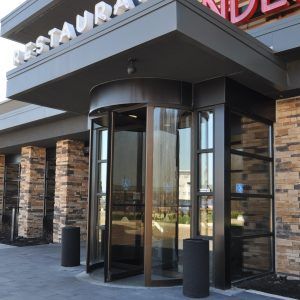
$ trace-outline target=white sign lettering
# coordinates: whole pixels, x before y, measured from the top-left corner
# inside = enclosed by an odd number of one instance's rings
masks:
[[[94,15],[91,13],[87,11],[84,11],[84,16],[77,15],[76,20],[76,29],[78,33],[84,33],[90,31],[92,28],[93,30],[94,20]]]
[[[25,45],[25,49],[24,60],[27,61],[31,59],[37,55],[36,50],[35,52],[36,48],[36,44],[32,42],[30,42]]]
[[[36,43],[36,52],[38,55],[49,51],[50,49],[50,45],[49,47],[50,41],[50,39],[43,36],[41,36],[37,38]]]
[[[99,2],[101,3],[96,4],[95,9],[95,25],[100,25],[107,21],[111,20],[112,13],[113,9],[111,5],[108,4],[103,1]]]
[[[61,33],[59,42],[62,43],[66,43],[73,39],[77,36],[75,30],[74,26],[71,24],[67,22],[65,22],[63,26],[62,31]]]
[[[53,29],[48,32],[48,33],[50,37],[50,46],[51,48],[55,48],[59,46],[60,44],[60,37],[62,32],[60,32],[62,31],[56,28]]]
[[[135,6],[132,0],[117,0],[116,4],[114,6],[114,15],[118,15],[118,16],[123,14],[127,11],[134,8]]]
[[[14,66],[20,66],[25,62],[37,56],[47,52],[50,50],[68,42],[77,37],[77,35],[85,33],[93,29],[94,25],[100,25],[111,20],[113,15],[118,16],[123,14],[127,11],[133,9],[135,6],[133,0],[117,0],[114,7],[103,1],[96,4],[94,14],[85,10],[83,16],[77,14],[76,21],[76,30],[72,24],[65,22],[62,29],[53,28],[48,33],[49,37],[41,36],[37,37],[36,43],[30,42],[25,45],[25,50],[23,51],[18,50],[14,52],[13,60]],[[147,0],[137,0],[141,3],[147,2]]]
[[[15,50],[14,53],[13,59],[13,63],[15,66],[19,66],[23,64],[24,62],[24,52],[20,50]]]

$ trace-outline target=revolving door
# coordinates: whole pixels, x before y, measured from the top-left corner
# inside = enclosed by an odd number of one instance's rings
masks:
[[[178,284],[182,279],[182,255],[183,239],[190,237],[191,210],[190,188],[191,174],[191,112],[180,109],[138,105],[140,106],[120,107],[100,114],[92,120],[93,161],[91,165],[91,190],[93,202],[90,206],[90,237],[89,262],[90,266],[104,266],[105,281],[111,281],[130,276],[143,276],[146,286]]]

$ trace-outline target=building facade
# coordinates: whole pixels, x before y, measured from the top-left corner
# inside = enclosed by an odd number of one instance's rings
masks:
[[[182,280],[183,239],[199,237],[210,241],[210,283],[219,288],[229,288],[233,282],[274,272],[292,276],[300,276],[300,213],[299,209],[300,171],[300,80],[299,58],[300,40],[297,36],[300,20],[298,3],[257,1],[235,2],[222,2],[185,0],[164,0],[103,2],[74,0],[70,11],[68,1],[28,0],[1,21],[3,37],[25,43],[25,48],[14,54],[15,69],[8,72],[7,96],[13,100],[0,104],[0,197],[3,232],[11,231],[13,211],[17,213],[16,231],[18,236],[26,238],[41,238],[60,243],[63,226],[80,226],[82,241],[87,241],[87,272],[103,267],[106,282],[143,273],[146,286],[179,284]]]

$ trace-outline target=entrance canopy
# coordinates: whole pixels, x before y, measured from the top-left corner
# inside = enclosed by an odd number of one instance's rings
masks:
[[[267,96],[278,97],[278,93],[286,88],[286,75],[285,64],[273,54],[272,50],[268,48],[252,37],[194,0],[151,0],[136,7],[120,16],[115,17],[110,21],[94,28],[90,31],[79,36],[73,40],[35,58],[7,73],[8,82],[7,97],[18,100],[70,111],[81,112],[89,112],[89,93],[93,87],[104,82],[131,77],[150,77],[170,79],[196,83],[219,77],[229,77]],[[127,75],[127,66],[129,58],[135,58],[137,72],[133,75]],[[47,20],[49,12],[45,12],[43,17]]]

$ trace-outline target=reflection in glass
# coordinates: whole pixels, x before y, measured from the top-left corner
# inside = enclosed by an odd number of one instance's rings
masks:
[[[200,113],[199,114],[199,126],[200,132],[199,145],[199,149],[203,150],[206,149],[212,149],[213,147],[213,122],[214,120],[212,111],[205,111]]]
[[[231,157],[231,192],[234,193],[264,194],[271,194],[270,185],[270,178],[271,164],[270,162],[253,158],[232,154]]]
[[[209,241],[209,269],[210,283],[213,283],[214,281],[214,272],[213,259],[214,255],[212,254],[214,254],[213,249],[214,251],[213,246],[214,244],[212,239],[210,240]]]
[[[255,275],[258,275],[262,273],[272,271],[272,237],[261,237],[257,238],[231,238],[231,268],[232,280],[236,280]]]
[[[104,260],[104,254],[105,248],[104,250],[105,236],[105,231],[106,211],[106,196],[101,196],[99,197],[98,198],[98,229],[99,227],[98,234],[99,238],[98,257],[101,259],[99,260]]]
[[[89,249],[89,266],[95,265],[104,261],[105,225],[106,197],[107,165],[107,130],[103,130],[99,123],[96,127],[96,122],[100,123],[104,119],[100,117],[100,121],[96,120],[93,125],[95,129],[93,131],[93,143],[96,147],[96,151],[92,155],[92,182],[90,206],[89,231],[90,232]],[[105,153],[100,163],[99,160],[103,153]]]
[[[121,113],[115,113],[115,127],[113,135],[114,142],[113,157],[112,189],[111,208],[111,233],[110,260],[110,270],[111,280],[114,276],[131,275],[142,273],[144,268],[144,204],[145,151],[146,121],[146,111],[144,108],[139,110]],[[136,116],[133,119],[132,115]]]
[[[240,279],[270,271],[272,267],[272,197],[272,162],[265,157],[272,157],[270,133],[272,128],[268,125],[238,114],[231,113],[231,194],[231,266],[232,280]],[[258,237],[258,235],[266,235],[266,237]]]
[[[198,211],[199,221],[198,229],[199,231],[199,235],[206,236],[213,236],[213,204],[214,206],[213,200],[213,196],[201,196],[198,201],[198,205],[199,213]]]
[[[232,198],[231,203],[231,234],[234,236],[241,236],[257,234],[263,234],[271,232],[271,198]]]
[[[163,108],[154,108],[154,115],[153,172],[153,192],[152,233],[152,279],[162,279],[181,278],[182,266],[182,257],[183,239],[190,237],[190,220],[191,216],[190,207],[190,160],[191,118],[191,114],[180,110]]]
[[[107,130],[103,130],[102,132],[101,130],[101,138],[100,136],[99,141],[101,141],[101,146],[100,144],[99,149],[101,149],[100,154],[100,160],[107,160],[107,152],[108,146],[107,148],[108,136],[108,132]]]
[[[19,207],[19,197],[20,189],[19,191],[20,173],[20,165],[18,164],[6,164],[5,169],[5,189],[3,205],[3,223],[10,223],[11,221],[11,216],[13,207],[14,208],[18,211]]]
[[[201,153],[199,156],[199,167],[200,173],[199,180],[200,178],[199,187],[199,192],[212,192],[213,190],[213,153]]]
[[[98,193],[104,194],[106,193],[107,175],[107,163],[99,163],[98,172],[99,172],[98,181]]]
[[[231,116],[231,148],[237,150],[264,156],[271,156],[270,145],[270,126],[266,124],[257,121],[244,116],[239,115],[232,113]]]

